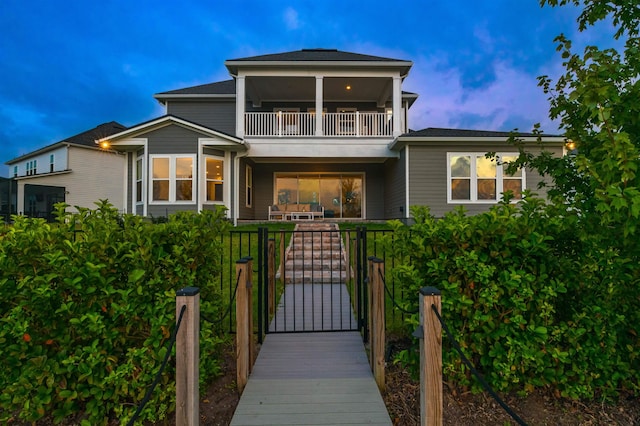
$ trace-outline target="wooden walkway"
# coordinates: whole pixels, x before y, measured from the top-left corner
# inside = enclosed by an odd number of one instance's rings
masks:
[[[266,336],[231,423],[232,426],[256,425],[380,425],[391,426],[391,421],[372,374],[360,333],[353,330],[355,322],[347,289],[345,284],[287,284],[280,300],[275,317],[270,325],[271,333]],[[342,331],[299,332],[309,330],[346,330]]]

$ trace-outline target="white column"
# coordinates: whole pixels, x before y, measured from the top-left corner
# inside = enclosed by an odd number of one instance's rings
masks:
[[[246,102],[245,89],[245,76],[237,76],[236,79],[236,136],[240,138],[244,138],[245,116],[245,106]]]
[[[400,76],[393,76],[393,96],[392,100],[393,118],[393,136],[396,137],[400,136],[402,134],[401,121],[401,100],[402,96],[401,87],[401,80]]]
[[[323,136],[323,76],[316,76],[316,92],[315,107],[316,115],[315,136]]]

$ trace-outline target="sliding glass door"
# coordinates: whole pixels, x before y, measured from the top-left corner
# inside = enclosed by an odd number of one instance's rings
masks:
[[[274,199],[277,204],[303,204],[320,205],[324,207],[325,218],[362,218],[362,205],[363,201],[362,192],[363,174],[324,174],[284,173],[276,174]]]

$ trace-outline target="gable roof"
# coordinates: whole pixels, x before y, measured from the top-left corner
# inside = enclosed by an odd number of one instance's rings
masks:
[[[103,142],[113,143],[117,144],[118,140],[129,138],[134,138],[154,130],[174,124],[205,135],[222,139],[229,145],[245,149],[245,143],[240,139],[235,136],[209,128],[200,124],[172,115],[166,115],[138,124],[120,132],[109,136],[94,140],[94,146]]]
[[[103,138],[124,131],[127,127],[115,121],[110,122],[101,124],[92,129],[82,132],[34,151],[13,159],[5,163],[8,165],[22,160],[29,157],[34,156],[58,147],[59,146],[68,144],[84,146],[93,148],[97,148],[94,140]]]

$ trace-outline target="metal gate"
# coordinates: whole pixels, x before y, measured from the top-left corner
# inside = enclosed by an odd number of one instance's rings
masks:
[[[257,285],[258,301],[257,323],[259,340],[264,334],[273,333],[360,331],[366,336],[367,317],[365,284],[366,276],[366,232],[363,227],[355,230],[339,230],[336,224],[313,224],[313,228],[290,231],[269,232],[267,228],[259,228],[258,233]]]

